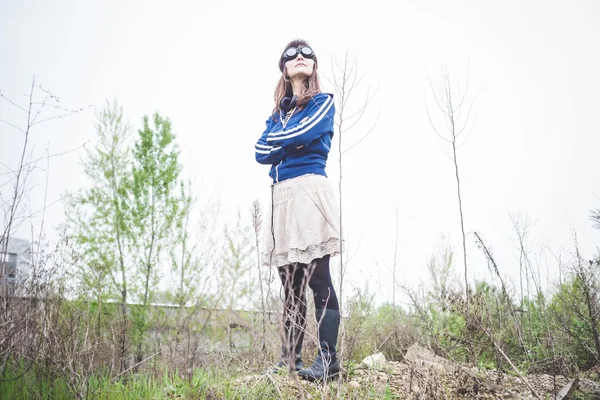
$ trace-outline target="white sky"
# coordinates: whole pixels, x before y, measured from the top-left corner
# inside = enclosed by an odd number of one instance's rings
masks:
[[[480,232],[506,277],[518,274],[518,255],[509,213],[528,215],[533,222],[530,244],[533,258],[543,253],[542,270],[556,273],[558,255],[565,261],[573,250],[572,230],[576,230],[583,255],[590,258],[598,249],[600,230],[593,230],[588,210],[600,206],[600,156],[600,45],[600,1],[457,1],[363,2],[198,1],[194,2],[122,1],[0,1],[0,90],[11,99],[23,100],[34,74],[40,83],[62,99],[64,107],[102,106],[105,100],[117,99],[137,130],[143,115],[158,111],[171,120],[181,148],[184,171],[199,181],[197,189],[209,196],[216,189],[224,210],[233,217],[238,208],[246,212],[256,197],[266,206],[269,192],[268,167],[255,163],[253,146],[272,107],[273,90],[279,74],[276,61],[286,42],[298,36],[309,40],[319,57],[322,78],[332,75],[328,57],[342,57],[347,48],[359,60],[363,94],[369,84],[380,88],[361,125],[344,137],[344,143],[354,143],[369,128],[381,106],[381,115],[373,133],[345,156],[343,168],[344,224],[352,253],[357,252],[348,266],[350,285],[378,289],[379,301],[391,300],[391,268],[394,252],[396,206],[399,220],[398,279],[411,285],[427,277],[426,264],[442,232],[449,236],[456,252],[455,267],[462,277],[462,256],[453,164],[443,152],[426,116],[427,71],[435,81],[444,64],[464,82],[469,67],[472,95],[479,93],[474,106],[475,129],[459,152],[466,230]],[[86,184],[78,161],[84,153],[80,146],[95,141],[94,114],[92,110],[72,117],[43,124],[33,132],[34,154],[41,155],[48,144],[52,153],[80,149],[50,161],[48,203],[56,201],[64,193]],[[14,167],[23,136],[9,126],[0,123],[0,161]],[[486,263],[471,233],[467,239],[471,280],[487,275]],[[22,125],[24,116],[3,100],[0,104],[0,118]],[[33,210],[42,206],[45,176],[41,170],[31,201]],[[56,226],[64,216],[59,202],[47,209],[46,226]],[[337,150],[333,152],[327,169],[337,188]],[[325,90],[332,90],[324,78]]]

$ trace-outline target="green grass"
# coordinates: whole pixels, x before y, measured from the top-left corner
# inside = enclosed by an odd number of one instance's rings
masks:
[[[22,362],[18,364],[9,364],[2,377],[0,377],[0,399],[60,399],[71,399],[66,381],[62,379],[54,379],[50,376],[45,376],[36,368],[31,368]]]
[[[122,400],[137,399],[217,399],[278,398],[278,393],[269,380],[264,379],[253,386],[247,387],[235,385],[235,377],[226,372],[215,369],[205,370],[198,369],[190,380],[185,380],[175,374],[166,374],[162,376],[155,376],[147,374],[132,374],[113,381],[106,375],[96,375],[90,378],[88,385],[88,399]],[[0,383],[0,399],[6,400],[35,399],[43,399],[70,400],[76,398],[75,392],[70,389],[64,377],[51,377],[38,371],[30,369],[20,378]],[[21,365],[6,372],[5,379],[21,375],[26,369]]]
[[[243,384],[235,381],[247,374],[212,367],[208,369],[197,369],[190,380],[181,378],[177,373],[158,375],[140,373],[127,375],[112,381],[108,375],[99,373],[89,379],[86,399],[111,400],[119,400],[140,399],[144,400],[167,399],[205,399],[209,400],[224,399],[266,399],[299,398],[298,390],[293,381],[283,377],[277,377],[272,381],[265,377],[258,377]],[[76,393],[70,388],[64,376],[52,376],[39,370],[29,369],[22,365],[12,365],[11,370],[6,372],[5,378],[15,377],[26,372],[21,378],[0,383],[0,399],[6,400],[37,399],[70,400],[76,398]],[[389,386],[374,386],[369,384],[363,385],[359,390],[349,391],[343,383],[338,394],[338,381],[334,380],[324,389],[318,384],[302,385],[302,390],[308,393],[314,398],[322,398],[322,389],[329,393],[329,398],[356,399],[396,399]],[[273,383],[277,383],[277,389]]]

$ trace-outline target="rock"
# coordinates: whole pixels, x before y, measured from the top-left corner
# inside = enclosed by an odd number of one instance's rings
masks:
[[[417,365],[434,371],[439,374],[453,374],[455,371],[453,364],[444,358],[436,355],[431,351],[415,343],[409,347],[405,355],[405,359],[411,361]]]
[[[379,366],[385,363],[386,359],[383,353],[380,352],[369,356],[362,360],[362,363],[369,367]]]
[[[580,379],[579,389],[584,393],[585,393],[591,396],[597,396],[592,398],[600,398],[600,384],[597,383],[589,379],[583,378],[584,379]]]
[[[426,369],[434,372],[439,375],[445,375],[447,372],[445,366],[441,364],[424,360],[418,360],[414,363],[422,367],[422,369]]]
[[[579,385],[579,378],[575,378],[575,379],[571,381],[559,391],[558,395],[556,396],[556,400],[566,400],[570,399],[572,395],[577,389]]]
[[[348,388],[351,390],[356,390],[360,389],[361,386],[357,381],[353,380],[348,383]]]

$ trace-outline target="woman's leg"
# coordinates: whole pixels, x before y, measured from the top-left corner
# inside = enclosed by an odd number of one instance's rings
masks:
[[[276,368],[281,368],[285,366],[294,366],[296,371],[302,369],[301,353],[306,323],[306,288],[308,283],[307,266],[303,264],[297,263],[278,268],[279,275],[284,289],[285,295],[283,317],[282,354],[282,358],[276,366]]]
[[[313,261],[309,268],[309,273],[312,273],[310,278],[309,285],[313,292],[314,302],[316,310],[322,309],[337,310],[339,311],[339,305],[337,296],[332,281],[329,264],[330,256],[326,255],[325,257]]]
[[[340,320],[339,307],[338,299],[332,283],[329,265],[330,256],[328,255],[320,259],[314,260],[309,267],[309,272],[310,276],[309,285],[312,289],[315,303],[319,348],[318,354],[312,365],[299,371],[299,376],[309,380],[316,380],[325,379],[337,375],[340,369],[340,364],[338,359],[336,350]]]

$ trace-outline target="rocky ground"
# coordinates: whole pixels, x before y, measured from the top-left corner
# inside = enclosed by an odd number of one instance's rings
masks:
[[[545,375],[531,375],[521,378],[496,371],[483,371],[476,368],[458,368],[451,372],[427,365],[418,365],[413,362],[396,362],[386,361],[378,366],[371,368],[362,368],[355,371],[355,376],[349,380],[349,384],[357,388],[375,382],[381,385],[389,385],[391,391],[401,399],[523,399],[536,399],[536,394],[543,399],[552,399],[571,381],[565,377]]]
[[[381,353],[368,357],[356,367],[344,372],[340,378],[324,383],[311,383],[297,379],[288,375],[269,375],[251,376],[238,380],[240,385],[248,386],[255,385],[258,381],[268,380],[274,385],[281,398],[301,398],[312,399],[316,398],[379,399],[548,399],[564,400],[600,399],[600,384],[590,379],[569,379],[565,377],[542,374],[530,375],[521,377],[493,370],[470,368],[452,363],[417,345],[413,345],[409,349],[403,362],[387,361]]]

